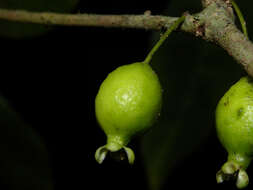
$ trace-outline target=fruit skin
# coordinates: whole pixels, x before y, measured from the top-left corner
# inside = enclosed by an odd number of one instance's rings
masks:
[[[114,152],[124,148],[133,137],[146,131],[153,125],[160,113],[162,101],[162,89],[157,75],[147,63],[138,62],[132,64],[121,66],[116,69],[108,75],[101,85],[95,101],[95,109],[98,122],[107,136],[107,143],[101,151],[105,152],[105,149]],[[99,157],[99,153],[95,158]]]
[[[249,165],[253,157],[253,82],[252,78],[248,77],[243,77],[227,91],[218,104],[216,111],[216,128],[218,137],[220,141],[228,153],[228,161],[224,164],[222,168],[217,174],[217,181],[222,182],[226,179],[228,175],[233,176],[237,173],[237,187],[242,188],[246,187],[248,183],[248,177],[245,171]]]

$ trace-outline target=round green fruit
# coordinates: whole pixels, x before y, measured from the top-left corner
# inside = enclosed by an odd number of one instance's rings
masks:
[[[123,148],[125,150],[129,163],[134,163],[134,154],[132,150],[126,146],[133,137],[144,132],[153,125],[160,113],[162,100],[162,89],[157,75],[147,63],[138,62],[132,64],[121,66],[119,67],[108,75],[101,85],[95,101],[95,108],[97,120],[107,137],[107,144],[99,148],[96,152],[95,157],[98,162],[102,163],[108,151],[115,152]]]
[[[217,134],[220,141],[228,153],[228,159],[216,176],[217,178],[217,182],[220,183],[224,181],[232,178],[236,179],[236,184],[238,188],[243,188],[247,186],[249,181],[248,176],[245,170],[246,170],[250,163],[253,157],[253,79],[249,77],[243,77],[227,91],[218,104],[216,111],[216,124]]]

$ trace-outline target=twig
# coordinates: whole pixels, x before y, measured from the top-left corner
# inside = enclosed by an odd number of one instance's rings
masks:
[[[253,44],[236,26],[234,22],[234,16],[231,11],[229,1],[225,0],[202,0],[202,4],[204,8],[200,13],[192,15],[188,14],[185,14],[185,19],[181,26],[178,30],[194,34],[196,36],[208,41],[214,42],[226,50],[237,62],[241,64],[249,75],[253,77]],[[11,21],[33,23],[51,25],[80,26],[105,27],[130,28],[153,30],[159,30],[163,28],[169,28],[179,17],[153,16],[149,14],[137,15],[107,15],[85,14],[70,14],[48,13],[39,13],[17,10],[8,10],[0,9],[0,19]]]
[[[151,30],[159,30],[163,27],[167,27],[171,24],[177,19],[176,17],[154,16],[146,14],[140,15],[107,15],[85,14],[66,14],[43,12],[31,12],[20,10],[10,10],[0,9],[0,19],[11,21],[21,22],[28,23],[32,23],[48,25],[54,25],[77,26],[81,26],[104,27],[130,28],[144,29]]]

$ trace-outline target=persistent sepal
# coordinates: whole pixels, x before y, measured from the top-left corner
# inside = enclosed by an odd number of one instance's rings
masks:
[[[221,183],[225,181],[232,180],[236,180],[236,185],[238,189],[241,189],[247,187],[248,183],[249,183],[249,179],[247,174],[245,170],[240,168],[243,168],[237,163],[232,161],[228,161],[222,166],[221,170],[218,171],[216,175],[216,177],[217,183]]]
[[[249,178],[245,170],[239,170],[239,172],[237,178],[236,185],[238,189],[241,189],[247,187],[247,186],[249,182]]]
[[[121,148],[116,150],[116,151],[113,149],[109,149],[112,147],[107,145],[109,144],[106,145],[101,147],[97,149],[96,154],[95,152],[95,157],[96,161],[100,164],[102,164],[104,160],[105,159],[108,152],[114,153],[113,154],[113,158],[117,160],[123,160],[127,157],[129,164],[133,164],[135,159],[135,155],[132,149],[129,148],[124,146],[124,147]],[[125,152],[125,154],[122,154],[122,150],[126,151]],[[119,154],[118,156],[114,154]],[[118,159],[119,158],[121,159]]]
[[[135,159],[135,155],[132,149],[131,149],[127,147],[123,147],[126,153],[128,160],[129,164],[133,165],[131,164],[133,164]]]
[[[108,152],[108,148],[107,150],[106,146],[103,146],[101,147],[96,150],[95,157],[96,161],[100,164],[102,164],[102,163],[104,160]]]

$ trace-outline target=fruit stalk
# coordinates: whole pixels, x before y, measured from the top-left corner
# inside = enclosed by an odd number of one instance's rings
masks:
[[[241,24],[241,25],[243,32],[247,39],[249,38],[248,35],[246,24],[244,17],[239,7],[234,0],[231,0],[231,3],[238,17]]]
[[[178,28],[181,23],[185,20],[185,15],[182,16],[174,22],[160,38],[160,39],[156,44],[151,50],[145,59],[144,62],[145,63],[149,64],[154,54],[159,48],[171,33],[173,31]]]

